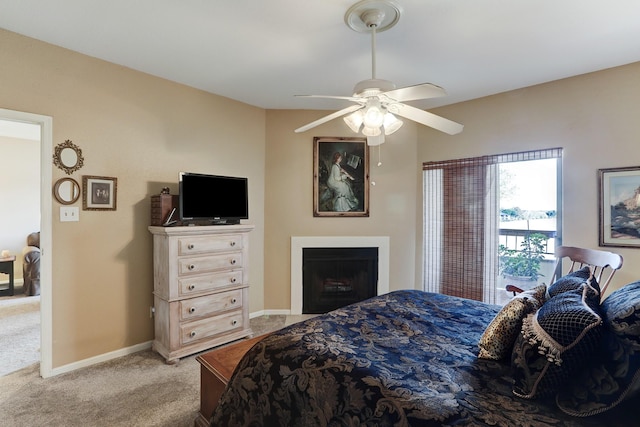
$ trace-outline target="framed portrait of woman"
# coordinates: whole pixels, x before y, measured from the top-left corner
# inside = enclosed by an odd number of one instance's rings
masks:
[[[313,192],[314,217],[369,217],[369,149],[365,138],[335,137],[314,137]]]

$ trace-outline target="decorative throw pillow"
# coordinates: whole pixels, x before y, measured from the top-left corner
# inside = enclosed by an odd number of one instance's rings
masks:
[[[511,363],[514,370],[513,394],[523,398],[546,397],[555,393],[557,388],[583,367],[593,356],[600,342],[602,334],[602,317],[600,313],[599,301],[600,297],[592,291],[595,278],[591,277],[579,288],[558,294],[550,299],[534,314],[529,315],[524,319],[522,331],[513,348]]]
[[[640,281],[627,285],[615,291],[603,301],[601,306],[604,319],[604,335],[599,363],[584,372],[565,389],[561,390],[556,399],[557,403],[561,410],[571,415],[585,417],[601,413],[611,409],[624,400],[637,394],[640,387]]]
[[[590,278],[592,274],[590,266],[585,266],[580,269],[561,277],[548,287],[547,292],[547,297],[550,298],[560,293],[572,290],[578,289],[586,280]],[[598,294],[601,292],[596,281],[591,285],[594,286]]]
[[[488,326],[479,340],[479,344],[480,350],[478,356],[480,358],[496,360],[500,360],[505,358],[511,354],[513,346],[522,326],[522,320],[527,314],[532,313],[538,309],[545,301],[546,285],[543,284],[521,293],[513,297],[500,311]]]

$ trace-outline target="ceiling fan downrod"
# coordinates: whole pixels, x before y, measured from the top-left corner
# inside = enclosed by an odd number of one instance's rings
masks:
[[[385,14],[382,10],[376,9],[370,9],[372,10],[367,10],[362,13],[361,18],[362,21],[369,30],[370,28],[371,36],[372,64],[372,79],[375,80],[376,76],[376,31],[379,26],[384,20]]]

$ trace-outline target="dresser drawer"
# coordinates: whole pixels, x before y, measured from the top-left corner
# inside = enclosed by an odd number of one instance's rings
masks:
[[[217,316],[185,323],[180,326],[180,338],[183,345],[187,344],[211,337],[237,329],[244,328],[242,310],[238,310]]]
[[[228,269],[238,269],[243,267],[243,256],[241,252],[234,252],[232,253],[227,253],[204,256],[183,258],[178,259],[178,275],[181,276],[211,272]]]
[[[235,286],[243,284],[243,270],[232,270],[234,271],[222,272],[200,276],[196,276],[178,279],[178,289],[180,297],[187,297],[213,291],[220,288],[231,286]]]
[[[178,238],[178,254],[179,256],[203,254],[213,252],[219,252],[233,250],[242,250],[242,235],[225,235],[223,236],[187,237]]]
[[[227,292],[188,299],[179,302],[180,306],[180,317],[181,321],[190,320],[201,317],[214,315],[218,313],[232,309],[241,309],[243,303],[241,289]]]

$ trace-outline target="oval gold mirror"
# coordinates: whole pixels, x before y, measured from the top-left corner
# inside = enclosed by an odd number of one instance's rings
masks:
[[[53,157],[55,165],[69,175],[83,166],[84,159],[82,155],[82,150],[70,140],[65,140],[65,142],[57,145]]]
[[[54,191],[53,191],[55,199],[60,203],[64,205],[69,205],[75,203],[78,199],[80,195],[80,187],[78,182],[72,178],[67,177],[57,180],[54,186]]]

